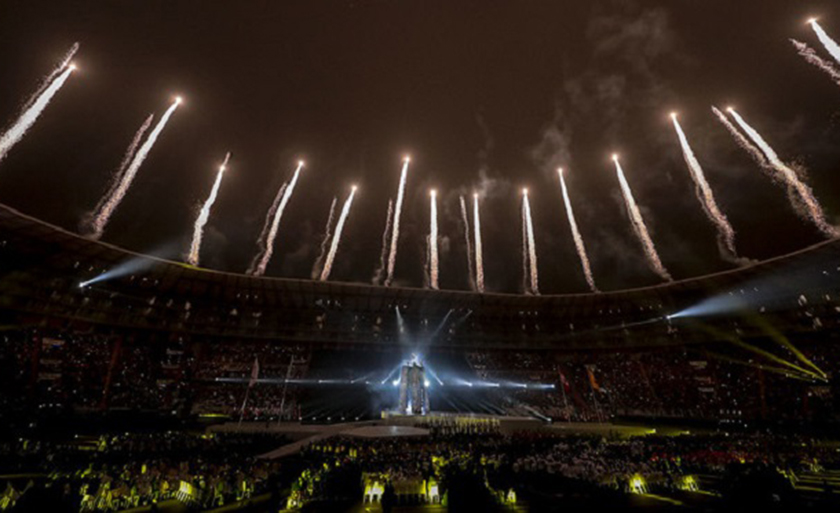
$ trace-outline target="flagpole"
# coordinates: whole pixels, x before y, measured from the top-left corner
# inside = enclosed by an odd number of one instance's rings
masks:
[[[248,400],[251,387],[256,383],[259,377],[259,364],[258,357],[255,357],[253,366],[251,372],[250,380],[249,380],[245,395],[240,411],[240,417],[239,421],[238,426],[241,426],[244,416],[246,405]]]
[[[250,390],[251,389],[251,385],[249,384],[246,389],[246,393],[241,407],[240,410],[240,418],[237,426],[241,426],[241,425],[243,421],[244,413],[248,399]]]
[[[563,396],[564,402],[564,410],[566,421],[570,421],[570,417],[568,404],[567,395],[565,390],[567,382],[563,373],[560,371],[561,384],[561,388]]]
[[[283,411],[285,406],[285,402],[288,383],[290,378],[292,369],[295,362],[294,356],[292,356],[289,364],[284,382],[282,395],[279,414],[278,417],[278,425],[282,424],[283,416]]]

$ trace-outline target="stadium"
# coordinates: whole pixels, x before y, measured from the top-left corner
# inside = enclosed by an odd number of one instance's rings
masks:
[[[742,160],[709,155],[720,140],[698,135],[696,156],[675,112],[668,115],[669,144],[633,125],[618,136],[654,148],[645,158],[668,179],[642,181],[630,157],[611,155],[609,195],[599,178],[571,172],[563,117],[580,121],[595,105],[659,104],[664,85],[611,95],[616,84],[665,77],[652,65],[669,54],[681,9],[595,2],[600,6],[571,13],[587,23],[586,39],[596,50],[579,76],[544,79],[563,83],[553,118],[526,154],[541,174],[509,173],[497,146],[517,146],[519,139],[491,137],[492,109],[470,113],[484,138],[475,173],[444,166],[428,142],[465,138],[475,127],[440,134],[442,123],[446,94],[399,111],[403,98],[425,98],[409,87],[394,104],[373,78],[390,75],[380,69],[356,79],[338,61],[378,62],[389,46],[327,37],[338,60],[321,66],[307,43],[276,55],[293,69],[286,94],[307,106],[302,111],[275,98],[303,135],[277,130],[311,155],[333,152],[343,161],[299,159],[304,150],[282,148],[283,178],[246,170],[268,166],[243,152],[266,146],[270,124],[247,97],[236,107],[264,125],[249,131],[234,123],[210,194],[201,176],[201,202],[182,199],[183,167],[208,163],[186,158],[221,139],[194,105],[227,91],[199,73],[191,80],[195,95],[174,96],[160,118],[146,117],[96,206],[90,204],[103,176],[79,172],[117,158],[123,148],[90,135],[98,122],[116,126],[106,105],[78,121],[77,136],[51,117],[78,78],[104,82],[111,71],[129,83],[136,76],[119,67],[91,71],[98,54],[77,42],[19,111],[0,142],[0,511],[406,511],[746,511],[829,511],[840,506],[840,233],[830,212],[837,209],[832,142],[801,141],[831,137],[832,131],[808,130],[804,119],[834,123],[821,104],[786,124],[755,116],[784,150],[803,149],[787,161],[733,108],[712,108],[712,119]],[[246,20],[247,9],[215,6],[200,14],[178,12],[170,23],[141,6],[127,10],[162,30],[139,29],[125,12],[100,12],[86,19],[68,11],[60,15],[98,51],[138,30],[150,30],[168,50],[188,32],[198,48],[214,48],[212,38],[179,24],[186,19],[243,33],[267,31],[282,49],[290,38],[257,20],[231,30],[227,18]],[[420,37],[394,45],[411,56],[416,44],[445,61],[415,6],[391,10],[349,3],[328,12],[288,6],[266,8],[265,16],[300,14],[302,27],[317,27],[316,13],[338,30],[357,22],[378,34],[381,21],[412,13]],[[543,6],[522,18],[510,7],[476,24],[506,35],[516,27],[535,27],[519,45],[547,53],[536,19],[558,12]],[[362,88],[323,118],[308,88],[328,95],[313,77],[340,77]],[[499,58],[466,70],[451,66],[453,95],[473,77],[527,61],[497,49]],[[792,39],[794,58],[840,82],[840,70],[806,44]],[[396,112],[350,129],[340,119],[374,111],[372,98]],[[402,155],[398,184],[393,162],[369,157],[371,141]],[[815,18],[802,28],[814,32],[831,57],[836,46]],[[166,63],[161,53],[126,43],[126,54]],[[376,137],[413,116],[421,130]],[[200,119],[181,135],[166,124],[188,114]],[[596,65],[617,57],[628,68],[602,76]],[[425,152],[405,157],[405,139],[426,141]],[[251,41],[240,48],[264,57],[273,54]],[[420,58],[415,80],[437,68]],[[0,67],[19,70],[15,60],[0,51]],[[456,8],[435,6],[433,11],[466,20]],[[220,61],[258,67],[237,53]],[[96,154],[66,151],[83,140]],[[781,20],[791,7],[778,6],[770,13]],[[524,97],[542,88],[532,84],[517,90]],[[466,36],[439,34],[451,46]],[[42,12],[31,6],[18,13],[31,18]],[[115,22],[101,34],[91,24]],[[268,98],[255,87],[252,102]]]

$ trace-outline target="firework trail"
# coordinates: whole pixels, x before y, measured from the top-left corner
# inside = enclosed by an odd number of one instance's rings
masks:
[[[75,42],[57,67],[46,77],[42,80],[38,88],[29,98],[24,104],[22,110],[28,109],[37,99],[55,78],[63,71],[70,66],[72,60],[79,48],[79,43]]]
[[[521,275],[523,292],[527,294],[529,290],[528,277],[528,248],[527,229],[524,208],[524,201],[521,207],[521,259],[522,271]]]
[[[484,284],[484,277],[483,254],[481,230],[479,207],[479,198],[477,192],[473,196],[473,219],[475,250],[475,276],[476,288],[478,292],[483,293],[485,289]]]
[[[789,197],[796,211],[801,215],[808,218],[812,222],[829,238],[840,236],[840,230],[828,223],[822,208],[810,188],[799,179],[795,171],[781,161],[777,154],[755,129],[748,124],[732,107],[728,111],[752,141],[761,149],[770,165],[777,171],[788,188]]]
[[[523,217],[525,224],[527,237],[528,255],[528,266],[530,273],[530,292],[535,295],[539,295],[537,258],[535,246],[535,239],[530,204],[529,205],[528,189],[523,189]]]
[[[400,220],[407,176],[408,166],[411,158],[405,157],[403,162],[397,198],[394,211],[391,236],[390,241],[390,249],[387,266],[387,273],[385,281],[385,286],[390,286],[392,282],[397,253],[397,249],[399,236]]]
[[[293,192],[301,171],[304,165],[304,161],[299,161],[294,173],[293,177],[287,186],[281,187],[282,196],[276,208],[272,205],[273,215],[271,224],[262,241],[261,250],[255,257],[247,273],[257,276],[263,276],[267,266],[273,254],[276,237],[285,208]]]
[[[321,282],[327,280],[329,276],[340,241],[344,225],[349,214],[357,187],[354,185],[351,190],[351,192],[345,202],[340,215],[327,257],[320,278]]]
[[[263,227],[258,238],[258,246],[264,251],[265,246],[274,216],[288,186],[288,182],[283,182],[275,196],[265,218]]]
[[[389,198],[388,203],[385,229],[383,230],[381,252],[378,266],[375,271],[374,276],[372,281],[375,285],[379,285],[382,281],[383,276],[382,276],[385,271],[387,263],[386,261],[389,245],[389,235],[391,231],[391,227],[393,214],[393,200]]]
[[[717,204],[712,191],[705,177],[704,172],[691,147],[679,123],[676,114],[671,114],[672,120],[682,148],[683,156],[695,185],[695,193],[707,216],[717,228],[717,233],[718,244],[721,255],[725,260],[737,263],[745,263],[737,255],[735,244],[735,232],[725,215],[721,211]]]
[[[124,197],[135,177],[139,169],[145,160],[168,121],[181,102],[181,98],[177,97],[159,121],[147,138],[132,157],[115,187],[110,191],[108,196],[98,206],[90,224],[90,237],[96,239],[100,238],[111,216]],[[146,130],[141,127],[142,132]]]
[[[74,65],[70,64],[43,91],[22,113],[12,126],[4,133],[0,137],[0,162],[4,159],[13,146],[20,141],[28,130],[35,122],[49,103],[53,97],[64,84],[75,69]]]
[[[579,231],[570,201],[569,196],[565,182],[563,168],[558,169],[558,170],[566,211],[578,255],[581,262],[583,272],[586,280],[590,288],[593,292],[599,292],[595,284],[589,260],[582,237]]]
[[[117,170],[113,175],[107,191],[93,210],[85,215],[81,223],[83,232],[88,233],[96,233],[93,225],[96,213],[102,210],[109,199],[113,196],[121,181],[127,168],[136,152],[141,142],[143,137],[151,125],[154,118],[154,114],[150,114],[138,130],[124,155],[122,160]]]
[[[809,63],[819,68],[830,76],[834,82],[840,85],[840,72],[834,64],[820,57],[814,50],[804,43],[791,38],[790,40],[800,55]]]
[[[430,193],[430,224],[429,247],[430,264],[429,268],[430,282],[431,288],[437,290],[439,287],[439,263],[438,240],[437,193],[433,189]]]
[[[633,196],[629,185],[626,180],[617,155],[614,155],[613,158],[616,168],[617,175],[619,180],[632,225],[642,245],[647,258],[653,270],[662,278],[667,281],[672,281],[672,278],[662,263],[651,238],[643,218]]]
[[[729,120],[720,110],[713,106],[710,108],[717,118],[729,132],[739,146],[748,153],[753,160],[774,180],[779,180],[775,172],[769,164],[767,160],[758,148],[747,139]]]
[[[464,227],[464,233],[469,276],[470,285],[472,290],[476,289],[473,265],[473,255],[470,238],[470,231],[466,203],[463,195],[459,196],[462,220]]]
[[[312,268],[311,277],[313,280],[318,277],[322,268],[323,259],[325,258],[327,251],[331,235],[331,229],[334,218],[335,209],[337,204],[337,197],[334,197],[331,203],[328,218],[325,229],[325,233],[320,246],[320,252]]]
[[[808,22],[825,48],[838,63],[840,63],[840,47],[835,41],[831,39],[818,23],[816,19],[810,19]]]
[[[199,254],[203,236],[204,227],[208,221],[211,209],[216,200],[225,171],[231,155],[228,151],[223,162],[219,168],[215,181],[210,194],[204,204],[194,225],[194,232],[190,250],[188,257],[188,263],[194,266],[198,266],[199,262]]]

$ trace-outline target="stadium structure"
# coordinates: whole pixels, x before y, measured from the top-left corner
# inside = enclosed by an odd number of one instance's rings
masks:
[[[579,415],[598,418],[624,413],[657,414],[640,406],[667,405],[668,388],[679,386],[693,390],[682,402],[715,396],[713,417],[732,411],[740,418],[772,418],[775,412],[791,415],[790,407],[769,400],[773,388],[798,387],[796,415],[810,415],[821,400],[827,413],[833,408],[836,385],[831,378],[835,361],[822,353],[835,345],[840,308],[840,242],[834,239],[785,256],[725,272],[638,289],[599,293],[531,296],[422,289],[251,276],[214,271],[131,252],[102,242],[90,240],[3,206],[0,210],[2,325],[27,330],[25,388],[58,392],[63,375],[80,371],[48,352],[62,353],[50,343],[81,335],[101,342],[101,399],[85,401],[103,408],[113,402],[114,388],[138,386],[119,382],[130,366],[147,365],[143,373],[152,388],[179,390],[182,397],[191,383],[247,381],[253,358],[263,351],[290,352],[281,358],[262,357],[260,381],[279,383],[262,412],[306,418],[308,414],[285,403],[290,390],[309,384],[381,382],[378,370],[367,356],[372,351],[401,361],[414,352],[458,358],[467,362],[455,382],[494,388],[521,386],[518,396],[533,394],[539,383],[555,408],[534,408],[525,401],[504,399],[515,412],[546,418]],[[362,365],[337,377],[333,368],[318,369],[318,352],[355,355]],[[201,358],[240,359],[214,376]],[[434,390],[430,390],[432,410],[442,408]],[[737,394],[757,396],[750,409]],[[364,413],[372,416],[389,405],[378,404]],[[150,402],[147,407],[169,409],[173,404]],[[632,376],[633,389],[621,384],[624,375]],[[412,330],[411,340],[401,334],[405,325]],[[382,355],[380,365],[393,365]],[[335,411],[335,419],[350,415]]]
[[[453,319],[470,314],[462,326],[448,329],[434,344],[439,348],[556,350],[609,349],[709,342],[709,333],[691,329],[691,317],[724,327],[746,312],[762,313],[778,329],[789,335],[818,339],[835,336],[840,283],[840,240],[826,241],[794,253],[730,271],[642,288],[612,292],[539,296],[419,289],[230,274],[139,254],[105,243],[90,240],[0,205],[0,248],[3,254],[3,308],[7,323],[15,319],[31,325],[87,325],[91,330],[164,332],[177,335],[246,339],[264,339],[329,346],[394,345],[397,341],[397,307],[409,324],[426,325],[442,320],[451,310]],[[126,265],[128,272],[84,287],[80,284]],[[737,326],[740,338],[748,339],[767,335],[757,327]],[[725,307],[690,310],[719,296]]]

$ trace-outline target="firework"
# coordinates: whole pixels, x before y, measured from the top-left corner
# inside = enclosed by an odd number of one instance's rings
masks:
[[[226,170],[231,154],[228,152],[217,173],[216,179],[209,195],[202,207],[194,225],[194,232],[190,250],[188,257],[188,261],[191,265],[198,266],[199,262],[199,254],[203,236],[204,227],[208,221],[211,209],[216,200],[223,176]]]
[[[816,225],[818,229],[828,237],[837,237],[840,233],[837,228],[828,223],[822,208],[816,199],[810,187],[801,181],[794,170],[781,161],[774,149],[767,143],[759,133],[742,118],[734,108],[727,108],[728,111],[747,135],[761,150],[772,168],[776,170],[781,179],[788,188],[789,198],[796,212],[808,219]]]
[[[265,235],[264,239],[262,239],[261,250],[255,257],[247,273],[257,276],[263,276],[274,251],[274,245],[281,220],[286,206],[293,192],[301,171],[304,165],[304,161],[299,161],[297,167],[291,180],[287,186],[281,187],[282,196],[273,213],[271,224]]]
[[[385,286],[390,286],[392,282],[396,260],[399,235],[401,213],[405,190],[408,168],[410,161],[410,157],[405,157],[403,161],[398,192],[393,216],[392,231],[390,241],[390,250],[387,265],[387,272],[385,282]]]
[[[349,214],[357,187],[353,185],[350,193],[345,202],[338,220],[335,231],[327,257],[320,277],[321,281],[327,280],[331,271],[335,257],[340,241],[344,225]]]
[[[773,170],[760,150],[745,137],[729,120],[720,110],[712,105],[711,109],[715,116],[724,126],[739,146],[748,153],[751,158],[774,180],[778,179]]]
[[[475,279],[477,291],[483,293],[485,289],[484,278],[483,253],[481,228],[479,206],[479,195],[474,192],[473,199],[473,222],[474,230],[475,252]]]
[[[691,147],[684,132],[679,123],[676,114],[672,113],[671,117],[682,149],[683,156],[695,185],[695,193],[707,216],[717,229],[718,246],[722,257],[726,260],[737,263],[740,261],[735,246],[735,232],[728,220],[718,206],[712,191],[706,179],[704,172]]]
[[[79,48],[79,43],[75,42],[59,64],[53,71],[42,80],[39,86],[24,104],[22,110],[28,109],[37,99],[55,78],[71,65],[72,60]]]
[[[112,214],[124,198],[136,175],[170,118],[181,102],[181,98],[177,97],[173,102],[162,117],[144,142],[133,156],[130,162],[108,195],[101,201],[92,218],[89,235],[96,239],[100,238]],[[142,126],[140,131],[145,131]]]
[[[389,247],[389,235],[391,231],[391,227],[393,215],[393,200],[389,198],[388,202],[385,227],[382,236],[382,243],[380,257],[378,266],[375,271],[372,281],[375,285],[379,285],[382,281],[383,275],[386,269],[387,263],[387,258]]]
[[[835,61],[840,62],[840,46],[831,38],[828,35],[819,24],[816,19],[811,19],[808,21],[820,41]]]
[[[618,178],[631,222],[635,232],[641,243],[646,256],[651,267],[661,278],[667,281],[672,281],[672,278],[662,263],[653,243],[646,225],[639,209],[636,203],[629,185],[626,180],[617,155],[613,155],[613,159],[615,164]]]
[[[124,176],[127,169],[141,142],[144,135],[151,125],[154,118],[154,114],[149,114],[137,132],[125,153],[121,162],[117,170],[113,175],[107,191],[93,210],[85,215],[82,221],[82,231],[88,233],[95,233],[94,222],[96,213],[101,211],[109,199],[113,196]]]
[[[804,58],[809,63],[817,67],[829,75],[836,84],[840,85],[840,70],[832,63],[820,57],[814,50],[804,43],[794,39],[790,39],[800,56]]]
[[[288,182],[283,182],[278,190],[266,215],[262,229],[258,238],[258,247],[264,250],[266,243],[273,221],[276,212],[288,186]]]
[[[13,146],[19,142],[35,122],[54,96],[63,85],[76,68],[73,64],[69,64],[41,93],[25,108],[20,116],[8,130],[0,136],[0,162],[4,159]]]
[[[465,199],[463,195],[459,196],[462,221],[464,228],[465,245],[468,267],[469,278],[471,289],[475,291],[476,287],[473,265],[473,254],[471,244],[469,223],[467,209]]]
[[[320,247],[320,252],[312,268],[311,277],[314,281],[320,274],[322,267],[323,260],[326,255],[331,235],[331,230],[334,218],[335,209],[337,204],[337,197],[334,197],[332,200],[327,221],[325,228],[325,232]]]
[[[595,284],[589,260],[582,237],[579,231],[571,204],[564,178],[564,173],[562,167],[558,170],[564,202],[575,245],[582,267],[585,278],[590,288],[594,292],[599,292]]]
[[[537,295],[539,294],[537,257],[535,246],[535,239],[531,212],[528,193],[528,189],[523,189],[523,198],[522,203],[523,217],[523,221],[525,225],[525,229],[527,246],[528,266],[530,282],[530,293]]]
[[[437,197],[436,190],[430,190],[430,224],[429,247],[429,257],[430,255],[429,270],[430,284],[431,288],[437,290],[439,287],[439,264],[438,241]]]

